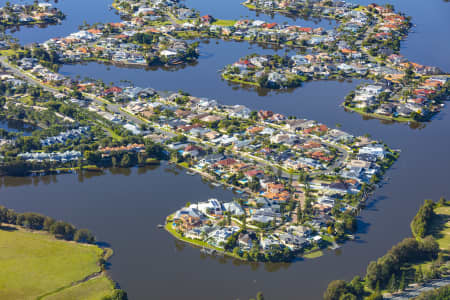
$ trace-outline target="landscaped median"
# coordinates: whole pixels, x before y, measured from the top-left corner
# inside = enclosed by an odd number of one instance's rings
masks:
[[[114,294],[115,285],[102,271],[102,261],[106,260],[113,252],[109,249],[103,249],[95,245],[72,242],[57,239],[52,235],[43,231],[29,231],[17,226],[3,225],[0,229],[0,277],[0,299],[101,299],[105,297],[110,297]]]

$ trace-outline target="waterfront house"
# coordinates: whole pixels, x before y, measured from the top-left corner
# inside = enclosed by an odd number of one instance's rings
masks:
[[[274,247],[278,247],[280,246],[280,242],[273,237],[271,235],[270,237],[266,237],[262,238],[260,244],[263,249],[263,250],[267,251],[272,249]]]
[[[306,245],[308,244],[307,240],[301,237],[292,234],[286,233],[282,233],[279,237],[280,242],[291,250],[296,251],[302,248]]]
[[[370,155],[375,156],[379,159],[383,159],[385,157],[386,151],[385,151],[383,146],[379,145],[369,145],[359,149],[359,154],[366,154]]]
[[[238,238],[237,242],[239,247],[242,249],[247,251],[251,249],[253,245],[253,243],[252,239],[248,233],[243,234],[241,233]]]
[[[233,215],[237,216],[241,216],[245,214],[245,213],[240,204],[234,201],[230,202],[228,202],[223,204],[225,211],[229,212]]]

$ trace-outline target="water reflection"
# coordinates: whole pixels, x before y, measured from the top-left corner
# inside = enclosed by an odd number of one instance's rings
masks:
[[[21,132],[23,135],[27,136],[31,135],[32,131],[33,131],[39,127],[37,127],[32,125],[24,122],[20,120],[10,119],[6,119],[2,118],[4,119],[0,119],[0,129],[3,129],[9,132],[17,133]]]
[[[61,181],[60,179],[65,176],[74,176],[77,178],[77,182],[81,183],[94,178],[109,175],[119,175],[123,176],[138,175],[144,175],[159,168],[159,165],[149,165],[147,166],[128,168],[113,168],[90,170],[74,170],[69,173],[54,174],[37,176],[14,177],[10,176],[4,176],[0,177],[0,187],[6,188],[32,185],[36,187],[41,184],[47,185],[52,184],[56,184]],[[178,175],[179,171],[171,167],[169,167],[164,170],[173,174]]]
[[[386,125],[407,125],[410,129],[415,130],[419,130],[424,129],[427,125],[427,123],[430,123],[433,119],[426,122],[406,122],[408,123],[403,122],[399,122],[394,120],[382,119],[376,118],[369,115],[362,115],[348,109],[344,108],[343,108],[345,112],[353,114],[360,116],[362,120],[367,121],[372,120],[376,120],[380,122],[381,124]]]
[[[195,245],[191,245],[181,241],[174,239],[174,248],[176,252],[182,252],[194,248],[198,252],[198,256],[201,260],[218,262],[220,264],[227,264],[231,263],[233,266],[240,267],[250,267],[252,271],[256,271],[261,269],[267,272],[276,272],[283,269],[286,270],[296,263],[304,260],[303,258],[299,257],[291,263],[284,263],[286,262],[278,263],[267,263],[251,262],[242,260],[228,256],[220,254],[206,254],[200,251],[201,247]]]

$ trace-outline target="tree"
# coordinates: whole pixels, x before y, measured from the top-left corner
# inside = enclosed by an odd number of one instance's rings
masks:
[[[258,83],[260,87],[267,87],[268,83],[268,75],[265,74],[263,75],[262,76],[258,78]]]
[[[447,201],[446,198],[442,197],[441,197],[438,202],[438,205],[441,206],[445,206],[447,205]]]
[[[101,299],[103,300],[128,300],[127,293],[124,291],[120,289],[114,289],[113,294],[110,296],[106,296]]]
[[[347,214],[346,214],[344,218],[344,227],[346,231],[354,233],[357,229],[357,222],[355,216]]]
[[[415,282],[419,283],[422,282],[423,278],[423,273],[421,265],[419,265],[419,266],[415,273]]]
[[[391,292],[395,292],[397,289],[397,282],[396,278],[395,273],[393,273],[390,280],[389,281],[388,286],[388,290]]]
[[[402,273],[399,285],[399,290],[404,290],[406,286],[406,281],[405,274],[403,271]]]
[[[50,232],[55,235],[55,236],[60,237],[64,236],[65,232],[65,222],[59,221],[58,221],[54,223],[50,226]]]
[[[364,293],[364,286],[362,282],[362,280],[360,276],[355,276],[350,283],[350,284],[353,289],[354,293],[358,296],[362,296]]]
[[[432,236],[426,236],[419,244],[419,252],[420,250],[422,256],[427,259],[435,259],[440,251],[439,246],[439,245],[436,241]]]
[[[120,165],[122,167],[129,167],[131,165],[131,161],[130,156],[126,153],[125,153],[122,158]]]
[[[420,300],[436,300],[449,299],[450,297],[450,285],[447,285],[442,287],[429,291],[425,292],[413,299]]]
[[[372,294],[368,297],[365,299],[370,300],[383,300],[383,298],[380,292],[378,291],[376,291],[376,292]]]
[[[434,204],[432,200],[425,200],[425,202],[421,207],[418,212],[413,219],[410,225],[411,226],[411,230],[414,236],[417,237],[424,238],[427,233],[429,229],[430,224],[429,224],[434,216],[435,216],[434,211]]]
[[[297,222],[300,223],[302,222],[303,218],[303,213],[302,211],[301,204],[299,201],[297,208]]]
[[[97,165],[100,163],[101,159],[101,153],[92,151],[85,151],[84,155],[85,159],[89,162],[87,163]]]
[[[249,188],[254,192],[257,192],[261,187],[259,179],[256,177],[252,177],[250,181],[248,183]]]
[[[87,229],[79,229],[75,232],[74,239],[76,242],[85,243],[91,244],[95,242],[95,238],[93,234]]]
[[[17,220],[17,224],[33,230],[40,230],[43,228],[44,220],[45,222],[45,217],[41,215],[40,214],[27,212],[27,213],[20,214]]]
[[[6,211],[7,211],[5,207],[1,206],[0,207],[0,229],[2,224],[2,223],[6,221]]]
[[[306,174],[304,170],[302,169],[301,168],[300,173],[298,177],[298,182],[300,183],[304,183],[306,179]]]
[[[357,297],[354,295],[350,293],[347,293],[343,295],[338,299],[341,300],[357,300]]]
[[[66,240],[73,240],[74,235],[75,231],[76,230],[74,226],[68,223],[61,221],[57,221],[50,226],[50,232],[56,236],[58,238],[62,238]]]
[[[43,229],[47,231],[51,231],[50,230],[51,225],[56,221],[52,218],[48,217],[46,217],[43,224]]]
[[[443,198],[445,197],[440,197],[442,198],[439,198],[438,205],[441,206],[447,206],[448,204],[447,199]]]
[[[333,231],[333,227],[332,226],[328,226],[327,231],[328,234],[331,235],[332,235]]]
[[[376,261],[371,261],[373,262],[370,262],[367,268],[366,275],[366,281],[370,288],[374,289],[375,288],[377,283],[380,276],[380,268]]]
[[[115,156],[112,156],[111,159],[111,163],[113,167],[116,167],[117,165],[117,160]]]
[[[324,294],[324,300],[339,300],[341,296],[347,293],[348,289],[346,281],[342,280],[334,280],[328,285],[327,289]]]
[[[140,152],[139,152],[137,156],[138,162],[139,165],[142,166],[144,165],[145,161],[145,154],[144,154]]]

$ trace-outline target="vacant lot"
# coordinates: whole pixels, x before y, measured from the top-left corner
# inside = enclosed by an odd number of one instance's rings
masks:
[[[100,268],[97,263],[102,256],[103,250],[96,246],[58,240],[45,232],[30,232],[3,226],[0,230],[0,299],[35,299],[41,296],[51,294],[55,296],[69,288],[74,283],[81,280],[94,273],[99,272]],[[105,276],[92,282],[83,283],[89,286],[97,284],[103,287],[103,291],[107,291],[105,282],[109,283],[108,290],[112,292],[112,284]],[[77,299],[91,299],[83,296]],[[100,291],[97,295],[103,295]],[[83,289],[78,287],[79,292]]]

